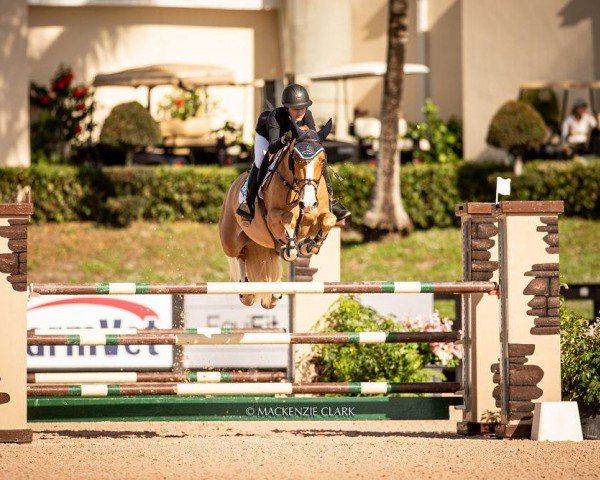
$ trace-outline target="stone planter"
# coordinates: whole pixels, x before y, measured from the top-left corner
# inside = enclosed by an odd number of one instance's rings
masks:
[[[595,408],[589,406],[581,405],[580,403],[579,408],[581,420],[583,436],[586,439],[600,440],[600,408],[597,407]]]

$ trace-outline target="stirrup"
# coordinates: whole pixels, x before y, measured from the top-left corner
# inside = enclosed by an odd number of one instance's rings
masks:
[[[334,199],[331,203],[331,213],[333,213],[336,217],[338,222],[339,222],[348,218],[353,214],[343,206],[339,201],[335,200]]]

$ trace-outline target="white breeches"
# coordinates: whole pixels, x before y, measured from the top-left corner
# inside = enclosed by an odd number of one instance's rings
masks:
[[[259,134],[255,132],[254,143],[254,163],[258,169],[260,168],[268,151],[269,142],[266,138]]]

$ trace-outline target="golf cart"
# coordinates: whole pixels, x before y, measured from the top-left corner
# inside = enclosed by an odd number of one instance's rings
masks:
[[[349,109],[348,80],[361,78],[378,77],[384,76],[387,70],[387,64],[383,62],[361,62],[334,67],[317,72],[301,75],[312,82],[318,82],[331,81],[336,82],[335,91],[335,112],[334,117],[335,133],[333,139],[326,142],[328,153],[328,159],[348,160],[371,159],[377,155],[381,125],[380,119],[375,117],[360,117],[352,118]],[[425,74],[429,73],[429,69],[426,65],[409,63],[404,65],[404,75]],[[412,140],[401,138],[398,145],[401,150],[412,150]],[[404,119],[399,120],[399,131],[402,138],[407,132],[407,125]]]
[[[239,158],[244,159],[249,155],[246,147],[240,140],[241,133],[235,125],[227,121],[215,112],[209,111],[202,115],[189,117],[184,120],[175,118],[160,121],[159,125],[163,139],[162,145],[148,152],[136,155],[135,162],[139,164],[158,164],[179,163],[217,163],[224,164],[231,163]],[[229,68],[207,65],[167,64],[163,65],[153,65],[125,70],[114,73],[97,75],[93,82],[96,87],[108,86],[147,87],[147,108],[150,109],[152,90],[158,86],[171,85],[192,93],[198,88],[221,87],[231,87],[243,89],[245,101],[248,89],[261,88],[265,83],[261,80],[250,82],[237,82]],[[243,101],[243,109],[247,108],[247,102]]]

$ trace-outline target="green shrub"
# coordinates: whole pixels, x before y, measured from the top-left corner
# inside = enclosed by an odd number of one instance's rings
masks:
[[[530,89],[523,91],[520,100],[529,104],[540,114],[547,126],[555,130],[559,129],[560,119],[560,113],[558,101],[556,94],[552,88],[544,88],[540,89]]]
[[[34,220],[39,222],[54,221],[58,222],[73,221],[100,220],[105,217],[103,210],[106,198],[111,195],[111,186],[107,184],[101,171],[92,168],[41,164],[26,168],[0,168],[0,199],[7,202],[12,199],[17,188],[28,185],[32,187],[32,196],[34,204]]]
[[[234,168],[211,167],[184,167],[175,169],[170,167],[141,167],[126,168],[114,167],[103,169],[105,175],[114,188],[114,194],[117,198],[129,195],[142,196],[150,200],[142,214],[142,218],[166,220],[171,219],[185,219],[208,223],[214,223],[218,222],[222,203],[229,187],[238,174]]]
[[[495,147],[503,149],[514,156],[522,156],[525,150],[529,148],[539,147],[545,139],[546,133],[546,126],[542,117],[532,106],[527,103],[518,101],[509,101],[502,106],[493,117],[489,127],[487,138],[487,143]]]
[[[127,226],[133,221],[143,219],[145,212],[149,209],[151,202],[149,198],[138,195],[122,195],[124,196],[108,198],[106,206],[109,214],[111,224],[115,226]]]
[[[10,201],[18,187],[32,185],[35,206],[34,221],[93,221],[114,224],[124,224],[135,219],[168,221],[182,219],[210,223],[217,223],[222,203],[230,185],[240,172],[235,169],[214,166],[166,167],[107,167],[100,169],[85,167],[47,165],[36,165],[29,168],[0,168],[0,201]],[[401,170],[402,197],[407,210],[417,228],[443,227],[458,225],[459,221],[454,212],[456,204],[467,201],[494,202],[495,180],[497,176],[513,178],[511,200],[564,200],[566,215],[600,219],[600,161],[592,161],[588,166],[575,162],[549,161],[537,161],[526,164],[523,175],[515,178],[510,172],[510,167],[487,162],[461,162],[454,164],[427,164],[403,166]],[[375,180],[375,168],[365,164],[337,164],[332,167],[344,177],[344,181],[333,180],[334,194],[354,213],[350,225],[360,227],[361,219],[368,207]]]
[[[523,175],[519,177],[513,177],[511,199],[516,200],[563,200],[565,204],[565,214],[572,216],[578,216],[586,218],[600,218],[600,162],[594,162],[587,166],[577,162],[557,162],[537,161],[526,165]]]
[[[593,326],[584,318],[568,310],[563,304],[560,311],[561,315],[561,370],[563,398],[570,400],[575,400],[592,409],[600,410],[600,317]]]
[[[443,376],[425,368],[426,364],[436,359],[429,344],[381,344],[367,345],[330,344],[314,346],[311,354],[302,365],[307,375],[315,376],[316,381],[331,382],[373,381],[408,382],[420,382],[430,380],[433,375],[443,379]],[[352,296],[342,296],[330,311],[319,323],[317,330],[321,332],[399,331],[412,330],[402,323],[389,316],[380,315],[372,309],[363,305]]]
[[[100,142],[110,146],[120,148],[127,151],[127,164],[131,164],[131,160],[133,152],[140,149],[160,143],[161,139],[160,131],[157,123],[152,117],[148,110],[137,102],[127,102],[114,107],[105,121],[102,128],[100,136]]]

